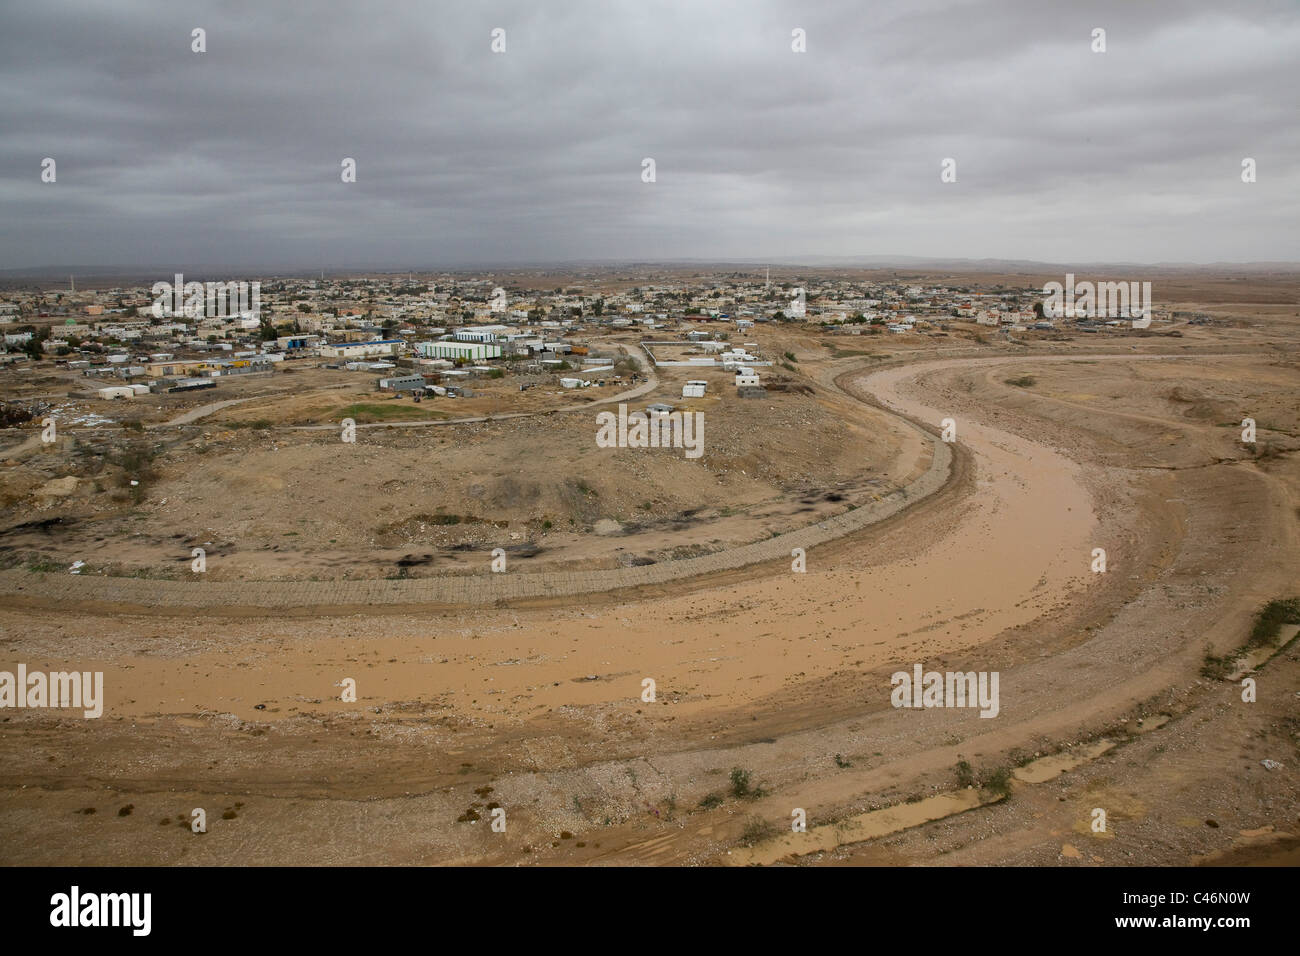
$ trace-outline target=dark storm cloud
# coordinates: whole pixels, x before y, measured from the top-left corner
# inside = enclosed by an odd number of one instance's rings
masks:
[[[54,0],[8,8],[0,35],[0,268],[53,264],[219,264],[249,267],[404,266],[593,258],[763,257],[883,254],[1116,261],[1298,259],[1295,90],[1300,84],[1300,14],[1291,2],[1103,4],[914,2],[473,3],[89,3]],[[1247,155],[1259,161],[1259,183],[1240,183],[1240,162]],[[58,161],[58,183],[40,183],[40,162],[47,155]],[[958,160],[958,183],[938,182],[943,157]],[[340,182],[342,158],[357,159],[358,182]],[[1106,29],[1108,53],[1090,52],[1092,28]],[[641,183],[641,158],[656,159],[658,182]],[[208,53],[189,51],[194,27],[206,29]],[[506,53],[489,52],[492,28],[506,29]],[[807,30],[807,54],[790,51],[794,27]]]

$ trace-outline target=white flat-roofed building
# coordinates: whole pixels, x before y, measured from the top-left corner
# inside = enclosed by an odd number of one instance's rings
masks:
[[[682,386],[682,398],[700,398],[704,397],[707,387],[707,383],[703,381],[689,381]]]
[[[357,359],[378,356],[391,356],[399,354],[405,343],[400,340],[378,340],[366,342],[346,342],[323,344],[319,347],[319,356],[327,358]]]
[[[493,343],[510,331],[510,327],[503,325],[485,325],[481,326],[468,326],[455,330],[453,337],[457,342],[486,343]]]
[[[420,342],[415,347],[417,352],[421,357],[426,358],[472,361],[476,362],[501,357],[502,353],[501,345],[473,342],[440,341],[438,342]]]

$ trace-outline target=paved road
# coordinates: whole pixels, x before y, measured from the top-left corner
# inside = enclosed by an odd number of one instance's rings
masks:
[[[208,404],[192,410],[166,422],[145,426],[152,429],[190,424],[208,415],[224,408],[250,401],[258,395],[245,398],[226,400]]]

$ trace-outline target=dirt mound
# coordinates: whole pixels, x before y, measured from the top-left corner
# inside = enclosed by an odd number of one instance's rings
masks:
[[[1231,405],[1213,398],[1195,388],[1184,385],[1177,385],[1166,394],[1166,398],[1172,403],[1184,406],[1182,413],[1184,418],[1196,421],[1225,421],[1233,417],[1234,411]]]

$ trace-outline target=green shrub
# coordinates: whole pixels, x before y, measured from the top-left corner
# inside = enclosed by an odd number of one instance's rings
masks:
[[[962,760],[956,766],[957,787],[964,789],[973,786],[976,781],[972,768],[968,761]]]
[[[0,402],[0,427],[7,428],[25,424],[33,419],[34,414],[30,409],[17,405]]]
[[[1300,624],[1300,596],[1287,599],[1275,599],[1266,604],[1257,614],[1245,646],[1250,649],[1272,644],[1283,624]]]
[[[999,768],[987,777],[984,782],[984,789],[994,794],[1004,797],[1010,796],[1011,790],[1011,774],[1008,768]]]
[[[746,846],[751,846],[775,835],[778,831],[776,826],[767,820],[757,817],[752,817],[747,821],[741,836],[741,843]]]
[[[736,768],[731,771],[730,778],[730,791],[733,796],[739,799],[755,799],[763,795],[763,790],[759,787],[754,787],[751,783],[751,775],[749,771],[740,768]]]
[[[1237,661],[1250,650],[1274,645],[1282,626],[1286,624],[1300,624],[1300,596],[1287,599],[1275,599],[1264,605],[1256,615],[1246,642],[1238,649],[1222,656],[1217,656],[1207,649],[1200,670],[1201,677],[1212,680],[1224,680],[1233,670]]]
[[[1231,673],[1237,657],[1233,654],[1222,656],[1217,656],[1207,650],[1199,672],[1201,677],[1211,680],[1223,680]]]

